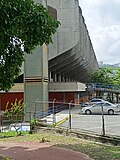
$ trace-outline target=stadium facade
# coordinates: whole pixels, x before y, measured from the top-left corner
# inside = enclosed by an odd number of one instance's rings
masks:
[[[38,46],[33,52],[35,53],[31,55],[25,55],[25,60],[23,72],[19,78],[23,77],[23,81],[18,80],[16,84],[9,93],[9,96],[6,93],[6,100],[4,98],[4,103],[11,94],[13,94],[12,97],[20,99],[18,98],[24,97],[24,100],[27,105],[26,112],[28,112],[31,107],[35,105],[36,100],[43,101],[47,101],[56,99],[58,101],[63,101],[69,103],[72,99],[74,103],[79,103],[83,96],[86,90],[86,83],[90,82],[89,75],[91,71],[98,69],[98,64],[92,44],[85,22],[78,0],[35,0],[36,3],[42,3],[48,10],[51,16],[61,22],[61,24],[57,30],[57,31],[53,37],[53,43],[48,46],[44,45],[42,47]],[[46,105],[41,105],[37,107],[37,111],[41,109],[47,110],[48,106]],[[4,97],[5,93],[0,94]]]

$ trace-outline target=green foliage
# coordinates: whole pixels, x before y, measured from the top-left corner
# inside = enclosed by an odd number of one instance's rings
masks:
[[[24,52],[28,53],[28,54],[32,53],[32,50],[38,45],[42,46],[45,42],[46,45],[52,42],[52,36],[56,31],[57,27],[59,26],[59,22],[50,17],[48,12],[44,6],[40,4],[34,4],[33,0],[0,0],[0,17],[1,15],[0,22],[0,76],[0,86],[0,90],[8,91],[11,87],[12,86],[14,81],[18,76],[20,72],[20,68],[24,59]]]
[[[3,116],[5,117],[3,118],[7,117],[10,122],[11,123],[15,123],[13,125],[17,133],[17,135],[21,135],[21,130],[19,133],[17,126],[17,124],[19,121],[22,122],[24,118],[24,104],[22,99],[18,101],[17,100],[16,98],[15,102],[10,104],[10,107],[9,105],[9,101],[8,104],[7,102],[6,109]],[[8,105],[9,107],[8,109]]]
[[[112,72],[111,70],[108,70],[108,68],[103,68],[98,70],[97,70],[91,73],[91,81],[94,83],[98,83],[107,84],[111,84],[110,81],[109,73],[113,73]]]
[[[107,68],[102,68],[100,69],[95,71],[91,73],[91,82],[94,83],[102,83],[100,84],[106,85],[111,84],[113,87],[120,88],[120,69],[115,68],[117,69]],[[117,71],[116,72],[115,76],[114,74],[113,76],[113,70]]]
[[[21,119],[19,120],[23,120],[24,116],[24,104],[22,99],[18,101],[17,100],[16,98],[15,102],[10,104],[10,107],[9,104],[9,102],[7,103],[5,113],[4,111],[4,115],[11,119],[12,121],[16,120],[14,121]],[[9,107],[8,109],[8,105]]]
[[[36,119],[31,119],[30,124],[30,132],[32,132],[32,129],[33,131],[35,124],[36,126]]]

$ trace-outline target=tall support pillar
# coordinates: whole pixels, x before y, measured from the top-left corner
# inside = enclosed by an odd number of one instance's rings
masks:
[[[58,81],[61,82],[61,75],[59,73]]]
[[[49,72],[49,82],[51,82],[51,72]]]
[[[68,77],[66,77],[66,82],[68,82]]]
[[[57,75],[58,74],[54,73],[54,82],[57,82]]]
[[[65,77],[64,75],[62,81],[65,82]]]
[[[48,109],[48,104],[46,103],[42,103],[42,101],[48,101],[48,50],[46,45],[41,46],[43,47],[37,46],[36,48],[33,52],[35,53],[29,55],[25,55],[24,75],[24,100],[26,105],[25,110],[26,115],[31,112],[31,111],[34,112],[34,111],[37,112],[42,111],[40,110],[47,111]],[[25,118],[25,120],[29,120],[29,118],[27,115]]]
[[[80,92],[78,92],[77,95],[78,101],[78,105],[80,102]]]

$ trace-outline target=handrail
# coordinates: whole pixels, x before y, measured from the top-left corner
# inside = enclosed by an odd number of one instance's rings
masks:
[[[88,83],[87,85],[86,83],[87,89],[88,90],[95,90],[106,91],[113,92],[120,93],[120,89],[115,87],[111,84],[106,85],[101,83]]]

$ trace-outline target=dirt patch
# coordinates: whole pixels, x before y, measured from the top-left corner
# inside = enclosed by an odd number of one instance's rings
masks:
[[[86,155],[79,152],[76,152],[74,151],[61,148],[55,147],[46,143],[30,142],[21,142],[17,143],[13,142],[0,142],[0,155],[5,156],[3,157],[8,157],[15,160],[90,160],[90,158]]]

